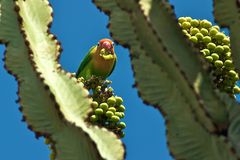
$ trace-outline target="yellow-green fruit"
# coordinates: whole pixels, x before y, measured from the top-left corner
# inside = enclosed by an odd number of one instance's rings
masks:
[[[205,28],[210,28],[212,25],[212,23],[206,20],[202,20],[201,22],[201,26]]]
[[[215,35],[215,38],[220,41],[224,39],[225,37],[225,35],[223,33],[219,32]]]
[[[229,45],[230,44],[230,40],[229,37],[225,37],[222,41],[224,44]]]
[[[196,27],[198,27],[199,23],[199,21],[195,19],[194,19],[190,21],[191,26]]]
[[[224,50],[223,46],[219,45],[217,46],[216,47],[214,51],[218,53],[222,53]]]
[[[188,22],[183,22],[182,24],[182,28],[185,29],[189,29],[191,26],[192,25]]]
[[[111,121],[116,122],[120,121],[120,118],[117,116],[113,115],[111,118]]]
[[[230,51],[230,47],[227,45],[223,45],[224,52],[229,52]]]
[[[209,36],[204,36],[202,40],[203,42],[207,44],[207,43],[211,42],[211,37]]]
[[[215,36],[218,32],[218,30],[217,29],[212,27],[209,32],[210,37],[211,36]]]
[[[223,62],[220,60],[216,60],[214,63],[214,64],[217,68],[221,68],[223,66]]]
[[[187,18],[181,17],[179,19],[178,17],[178,22],[181,23],[188,21],[185,19]]]
[[[202,33],[198,33],[194,35],[198,38],[198,40],[204,39],[202,38],[204,37]]]
[[[118,125],[118,127],[122,129],[126,128],[126,124],[124,122],[120,122]]]
[[[190,41],[194,42],[192,43],[197,43],[198,42],[198,38],[195,36],[191,36],[190,39]]]
[[[107,103],[111,106],[114,106],[116,102],[115,96],[114,98],[113,96],[107,99]]]
[[[205,57],[208,62],[212,62],[213,60],[212,56],[207,56]]]
[[[207,48],[210,50],[214,50],[216,47],[217,46],[213,43],[211,42],[207,44]]]
[[[214,61],[219,59],[219,55],[216,53],[212,53],[211,55]]]
[[[231,77],[234,77],[238,74],[233,70],[231,70],[230,69],[229,74]]]
[[[99,108],[98,107],[95,111],[95,114],[98,115],[102,115],[103,113],[103,109]]]
[[[124,105],[120,105],[118,108],[118,111],[123,112],[125,111],[125,106]]]
[[[106,103],[101,103],[99,107],[104,110],[106,111],[108,108],[108,104]]]
[[[92,103],[92,107],[95,108],[99,107],[98,106],[98,102],[94,101]]]
[[[190,30],[190,34],[193,35],[194,35],[200,32],[198,28],[193,28]]]
[[[121,112],[115,112],[115,114],[114,115],[118,116],[120,119],[122,116]]]
[[[208,34],[208,30],[204,28],[203,28],[199,31],[205,36],[209,35]]]
[[[199,52],[202,52],[204,56],[206,56],[210,55],[210,51],[207,49],[203,49]]]
[[[108,111],[104,114],[109,118],[110,118],[115,114],[111,111]]]
[[[99,118],[95,115],[92,115],[90,118],[90,119],[92,122],[96,122],[98,119]]]
[[[224,62],[224,66],[227,67],[232,67],[233,65],[231,60],[227,60]]]
[[[110,107],[109,106],[108,111],[112,111],[114,114],[116,112],[116,108],[114,107]]]
[[[120,97],[117,96],[115,97],[116,101],[116,106],[120,106],[123,102],[123,99]]]

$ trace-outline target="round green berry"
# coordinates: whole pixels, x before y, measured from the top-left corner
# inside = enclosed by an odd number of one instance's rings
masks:
[[[114,115],[118,116],[120,119],[122,116],[121,112],[115,112],[115,114]]]
[[[190,17],[185,17],[186,21],[191,22],[192,18]]]
[[[220,29],[218,25],[214,25],[214,26],[211,27],[215,29],[218,31],[220,30]]]
[[[184,33],[184,35],[188,34],[188,31],[184,29],[184,30],[181,31]]]
[[[240,92],[240,88],[238,86],[234,86],[233,90],[234,94],[239,94]]]
[[[99,107],[98,106],[98,102],[94,101],[92,103],[92,107],[95,108]]]
[[[190,34],[193,35],[194,35],[200,32],[198,28],[193,28],[190,30]]]
[[[123,99],[120,97],[117,96],[115,97],[116,101],[116,105],[119,106],[123,103]]]
[[[238,74],[233,70],[231,70],[230,69],[229,74],[231,77],[234,77]]]
[[[239,79],[239,77],[237,73],[236,75],[233,79],[234,81],[238,81]]]
[[[217,46],[213,43],[211,42],[207,44],[207,48],[210,50],[214,50],[216,47]]]
[[[124,112],[118,112],[121,114],[121,118],[124,118],[125,116]]]
[[[102,115],[103,113],[103,109],[102,108],[98,108],[95,110],[95,114],[98,115]]]
[[[214,51],[218,53],[222,53],[224,50],[223,46],[219,45],[217,46],[216,47]]]
[[[125,106],[124,105],[120,105],[117,109],[119,110],[117,111],[124,112],[125,110]]]
[[[197,43],[198,42],[198,38],[195,36],[191,36],[190,39],[190,41],[194,42],[192,43]]]
[[[220,60],[216,60],[214,63],[214,64],[217,68],[221,68],[223,66],[223,62]]]
[[[219,55],[216,53],[212,53],[211,55],[213,59],[213,61],[215,61],[219,59]]]
[[[203,28],[199,31],[205,36],[209,35],[208,34],[208,30],[205,28]]]
[[[110,118],[115,114],[111,111],[108,111],[104,114],[109,118]]]
[[[203,42],[206,43],[212,42],[211,41],[211,37],[209,36],[204,36],[203,38]]]
[[[109,106],[108,111],[112,111],[114,114],[116,112],[116,108],[114,107],[110,107]]]
[[[205,28],[210,28],[212,25],[212,23],[206,20],[202,20],[201,22],[201,26]]]
[[[192,25],[188,22],[183,22],[182,24],[182,28],[185,29],[189,29],[191,26]]]
[[[230,47],[227,45],[223,45],[224,52],[229,52],[230,51]]]
[[[203,49],[199,52],[202,52],[204,56],[206,56],[210,55],[210,51],[207,49]]]
[[[96,91],[100,92],[101,90],[101,86],[97,86],[96,89]]]
[[[108,87],[108,91],[111,92],[113,92],[113,88],[112,87]]]
[[[199,21],[195,19],[192,19],[190,22],[191,26],[196,27],[198,27],[199,23]]]
[[[223,40],[225,37],[225,35],[223,33],[219,32],[215,35],[215,38],[219,41]]]
[[[115,96],[114,98],[113,96],[107,99],[107,103],[111,106],[114,106],[116,102]]]
[[[116,122],[120,121],[120,118],[117,116],[113,115],[111,118],[111,121]]]
[[[231,52],[227,52],[225,56],[225,58],[229,58],[227,59],[231,58]]]
[[[99,107],[105,111],[108,109],[108,104],[106,103],[101,103]]]
[[[96,115],[92,115],[90,118],[90,121],[93,122],[97,122],[98,121],[98,117]]]
[[[179,19],[178,17],[178,22],[181,23],[186,22],[187,21],[185,17],[180,17]]]
[[[184,35],[188,38],[191,38],[191,35],[189,34]]]
[[[117,126],[122,129],[126,128],[126,124],[124,122],[120,122]]]
[[[195,36],[200,40],[204,38],[202,37],[204,37],[202,33],[197,33]]]
[[[228,68],[233,66],[233,64],[231,60],[226,60],[225,59],[224,66]]]
[[[213,60],[212,56],[207,56],[205,57],[208,62],[212,62]]]
[[[224,44],[229,45],[230,44],[230,40],[229,37],[225,37],[222,41]]]
[[[218,32],[218,30],[216,28],[212,27],[209,32],[210,37],[211,36],[215,36]]]

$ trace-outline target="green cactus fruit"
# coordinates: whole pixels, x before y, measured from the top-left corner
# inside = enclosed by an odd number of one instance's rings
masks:
[[[216,53],[212,53],[211,56],[213,59],[213,61],[215,61],[219,59],[219,55]]]
[[[215,36],[218,32],[218,30],[216,28],[212,27],[209,32],[210,37],[211,36]]]
[[[196,33],[195,36],[196,36],[198,40],[202,40],[204,37],[202,33]]]
[[[115,114],[111,111],[108,111],[104,114],[109,118],[110,118]]]
[[[116,112],[116,108],[114,107],[110,107],[109,106],[108,111],[112,111],[114,114]]]
[[[124,112],[125,110],[125,106],[123,105],[121,105],[117,108],[119,112]]]
[[[238,86],[234,86],[233,90],[234,92],[234,94],[239,94],[240,92],[240,88]]]
[[[118,127],[122,129],[126,128],[126,124],[124,122],[120,122],[118,125]]]
[[[118,116],[120,119],[122,116],[121,112],[115,112],[115,114],[114,115]]]
[[[212,40],[210,36],[204,36],[202,40],[205,44],[206,42],[206,44],[211,42]]]
[[[200,26],[199,25],[199,21],[195,19],[190,21],[191,26],[196,27]]]
[[[106,103],[102,103],[98,106],[102,109],[104,110],[102,111],[106,111],[108,108],[108,104]]]
[[[92,103],[92,107],[95,108],[99,107],[98,106],[98,102],[94,101]]]
[[[205,36],[209,35],[208,34],[208,30],[204,28],[201,28],[200,32]]]
[[[216,44],[215,44],[211,42],[207,44],[207,48],[210,50],[214,50],[216,48]]]
[[[103,113],[104,112],[102,108],[98,108],[95,110],[95,114],[98,115],[102,115]]]
[[[190,31],[191,36],[192,35],[195,35],[200,32],[198,28],[192,28]]]
[[[93,122],[97,122],[98,121],[98,117],[96,115],[92,115],[90,118],[90,121]]]
[[[188,22],[183,22],[182,24],[182,28],[185,29],[189,29],[191,26],[192,25]]]
[[[117,122],[121,121],[120,120],[120,118],[118,116],[114,115],[111,117],[111,121],[116,123]]]
[[[194,42],[192,43],[197,43],[198,42],[198,38],[195,36],[191,36],[190,39],[190,41]]]
[[[111,97],[107,99],[107,104],[108,102],[109,106],[114,106],[116,102],[116,100],[114,96]]]
[[[223,62],[220,60],[216,60],[214,63],[214,64],[217,68],[221,68],[223,66]]]
[[[120,106],[123,102],[123,99],[120,97],[117,96],[115,97],[116,101],[116,106]]]
[[[202,55],[206,56],[210,55],[210,51],[207,49],[202,49],[201,52],[205,54]]]

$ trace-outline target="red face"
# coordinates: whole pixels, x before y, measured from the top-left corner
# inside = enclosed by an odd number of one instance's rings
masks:
[[[112,55],[114,52],[114,42],[109,39],[108,39],[104,38],[106,39],[101,39],[98,43],[98,48],[101,50],[103,48],[110,52]]]

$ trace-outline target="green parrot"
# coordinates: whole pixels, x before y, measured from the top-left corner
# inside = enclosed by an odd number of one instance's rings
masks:
[[[76,78],[78,78],[83,77],[85,80],[91,78],[92,75],[97,76],[102,78],[105,79],[109,76],[110,76],[114,69],[116,64],[117,58],[117,57],[114,51],[114,42],[113,42],[109,39],[104,38],[106,39],[102,39],[97,43],[99,44],[92,47],[91,47],[88,53],[83,60],[80,65],[76,73]]]

